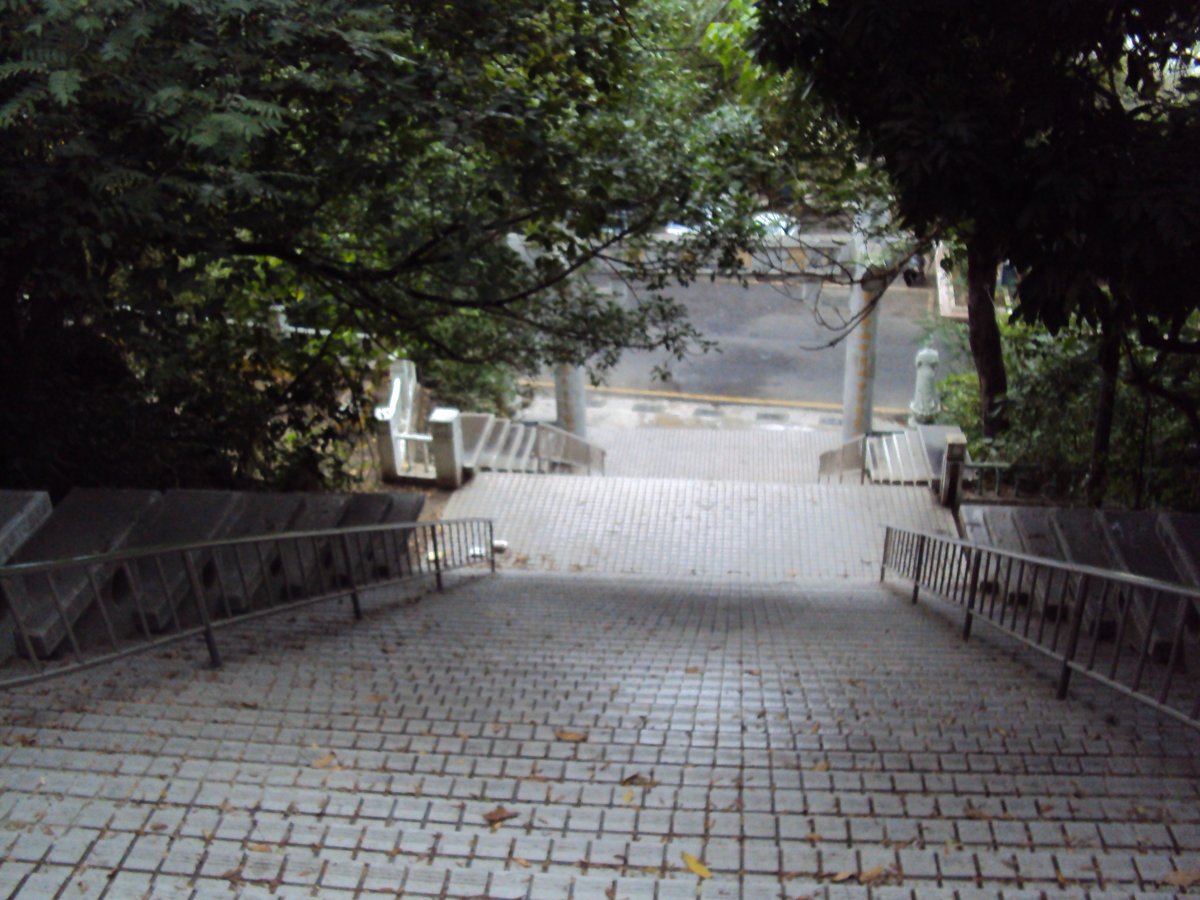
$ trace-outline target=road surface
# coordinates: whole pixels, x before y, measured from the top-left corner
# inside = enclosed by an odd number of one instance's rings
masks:
[[[719,349],[678,363],[663,352],[627,352],[605,382],[614,388],[680,391],[684,393],[752,398],[841,407],[845,345],[821,348],[838,334],[821,324],[814,312],[814,304],[826,322],[837,324],[848,314],[848,290],[843,287],[823,287],[818,303],[791,295],[775,284],[754,284],[744,287],[735,283],[703,281],[688,288],[674,288],[670,293],[687,307],[692,321],[708,338],[718,341]],[[908,289],[900,282],[888,289],[881,301],[875,392],[875,407],[905,409],[911,399],[915,375],[914,356],[936,311],[936,300],[930,288]],[[669,368],[672,377],[665,382],[653,378],[656,364]]]

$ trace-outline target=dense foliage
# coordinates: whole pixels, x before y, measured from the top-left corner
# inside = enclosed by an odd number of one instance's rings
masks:
[[[1178,290],[1188,279],[1200,226],[1200,90],[1195,54],[1200,42],[1200,7],[1191,0],[1072,0],[964,3],[955,0],[759,0],[763,23],[757,44],[762,58],[803,75],[802,90],[812,89],[833,115],[855,129],[864,155],[889,173],[905,221],[924,237],[955,232],[967,249],[972,348],[980,381],[985,428],[993,435],[1003,429],[1006,384],[992,300],[995,266],[1007,256],[1022,271],[1018,315],[1059,329],[1078,314],[1113,335],[1101,362],[1113,374],[1117,333],[1135,326],[1146,344],[1196,351],[1180,334],[1198,302],[1194,293]]]
[[[950,324],[939,329],[942,344],[952,350],[945,361],[955,371],[940,382],[944,422],[957,424],[965,430],[973,459],[1008,462],[1020,473],[1022,486],[1058,502],[1085,503],[1090,499],[1087,476],[1091,461],[1095,407],[1101,392],[1101,373],[1095,362],[1101,338],[1095,329],[1077,320],[1052,335],[1045,327],[1016,322],[1001,325],[1012,396],[1012,427],[995,440],[986,440],[981,427],[977,379],[971,367],[964,328]],[[1144,390],[1133,375],[1118,382],[1106,497],[1109,503],[1130,507],[1154,506],[1200,511],[1200,483],[1193,477],[1200,459],[1191,424],[1173,403]],[[1156,369],[1155,378],[1200,397],[1200,371],[1142,346],[1132,339],[1127,351],[1141,368]]]
[[[334,476],[348,437],[362,422],[367,374],[386,354],[400,352],[440,370],[446,384],[465,381],[452,365],[498,363],[525,371],[551,360],[611,362],[621,346],[660,346],[681,354],[696,340],[679,306],[650,290],[627,304],[589,290],[577,274],[668,220],[695,218],[718,197],[736,220],[763,158],[744,150],[761,145],[755,120],[698,89],[694,71],[661,48],[681,8],[578,0],[370,4],[346,0],[183,0],[155,5],[129,0],[0,1],[0,482],[61,488],[73,484],[306,483]],[[740,232],[733,226],[643,272],[655,284],[691,276],[705,253],[732,263]]]

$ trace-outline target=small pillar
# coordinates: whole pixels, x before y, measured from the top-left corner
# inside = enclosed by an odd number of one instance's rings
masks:
[[[863,282],[867,271],[866,261],[867,251],[863,230],[857,220],[852,235],[850,264],[854,279],[850,287],[849,304],[850,316],[861,320],[845,342],[845,366],[844,370],[842,440],[848,442],[872,430],[874,417],[873,396],[877,349],[878,323],[878,308],[871,305],[879,294],[865,290]]]
[[[917,352],[915,359],[916,371],[916,379],[913,398],[909,405],[910,412],[909,425],[914,428],[917,424],[929,424],[933,421],[940,409],[940,399],[937,392],[936,375],[939,362],[939,353],[932,348],[926,347]]]
[[[460,411],[454,408],[437,407],[431,413],[427,422],[432,440],[432,449],[437,487],[447,489],[457,489],[463,485],[463,443]]]
[[[557,424],[560,428],[585,440],[587,436],[585,387],[584,368],[560,363],[554,369]]]
[[[940,501],[942,506],[951,509],[956,509],[960,502],[963,471],[966,458],[967,441],[965,436],[961,432],[947,436],[945,452],[943,457],[940,484]]]

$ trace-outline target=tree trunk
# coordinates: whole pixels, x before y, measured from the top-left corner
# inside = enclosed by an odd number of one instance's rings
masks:
[[[969,342],[979,381],[982,421],[985,438],[997,437],[1008,425],[1005,408],[1007,381],[996,314],[994,295],[997,268],[1000,262],[999,254],[987,243],[975,237],[968,245],[968,304]]]
[[[1116,394],[1120,365],[1120,346],[1121,332],[1112,318],[1102,322],[1099,348],[1100,388],[1095,414],[1092,450],[1087,477],[1087,501],[1089,505],[1098,506],[1102,504],[1106,491],[1109,454],[1115,411]]]

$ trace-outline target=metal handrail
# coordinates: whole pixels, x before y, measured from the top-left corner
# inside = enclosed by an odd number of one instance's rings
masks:
[[[965,609],[963,637],[968,639],[976,618],[1059,662],[1058,697],[1065,699],[1072,673],[1076,672],[1200,730],[1200,679],[1178,677],[1200,660],[1200,589],[1143,576],[989,547],[954,538],[887,526],[879,580],[883,581],[889,569],[913,583],[912,602],[917,603],[921,587]]]
[[[215,633],[219,628],[335,598],[350,597],[355,618],[362,619],[360,592],[418,579],[432,579],[440,591],[447,572],[484,564],[494,573],[493,523],[485,518],[348,527],[140,547],[87,556],[0,566],[0,592],[18,652],[25,659],[0,670],[0,689],[11,688],[107,663],[193,637],[203,637],[213,666],[222,665]]]

